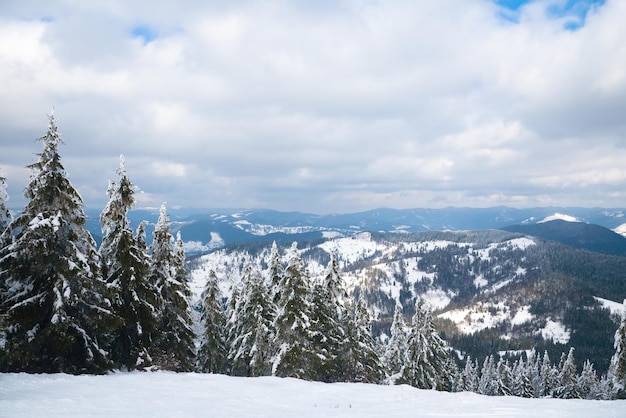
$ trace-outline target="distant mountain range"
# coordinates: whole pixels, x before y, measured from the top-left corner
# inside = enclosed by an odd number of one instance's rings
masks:
[[[285,212],[263,209],[168,209],[174,232],[180,232],[189,253],[205,252],[231,244],[275,242],[308,241],[337,236],[349,236],[355,233],[367,231],[376,232],[398,232],[450,231],[500,229],[517,225],[532,226],[551,219],[563,219],[580,221],[581,225],[592,224],[618,231],[624,230],[626,208],[606,208],[546,207],[519,209],[502,207],[476,208],[411,209],[400,210],[383,208],[358,213],[319,215],[297,212]],[[142,220],[147,222],[147,240],[151,240],[152,228],[158,217],[158,209],[132,210],[128,217],[136,227]],[[99,219],[99,211],[88,211],[88,228],[98,242],[101,238]],[[536,231],[550,228],[539,226],[534,233],[548,239],[555,239],[549,234],[545,236]],[[582,230],[579,242],[587,232]]]

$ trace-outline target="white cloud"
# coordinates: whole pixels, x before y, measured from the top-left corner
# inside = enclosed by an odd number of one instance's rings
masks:
[[[626,97],[625,4],[614,0],[588,11],[583,26],[573,32],[562,27],[571,16],[550,17],[545,8],[553,2],[537,0],[519,9],[518,24],[502,18],[499,7],[487,0],[353,2],[307,5],[301,3],[238,1],[219,4],[182,0],[174,6],[149,2],[96,1],[87,3],[26,0],[0,8],[0,84],[0,134],[3,138],[0,168],[9,181],[12,203],[20,200],[23,178],[12,179],[5,167],[27,165],[39,149],[32,141],[45,131],[45,116],[54,105],[66,145],[61,150],[73,183],[84,193],[88,206],[103,205],[107,177],[113,177],[118,154],[126,154],[131,179],[154,198],[189,206],[255,206],[323,212],[357,210],[380,206],[406,207],[570,204],[579,205],[622,206],[626,179],[623,173]],[[151,35],[146,38],[132,33],[140,28]]]

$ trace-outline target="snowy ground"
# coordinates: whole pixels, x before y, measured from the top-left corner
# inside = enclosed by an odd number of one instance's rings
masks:
[[[408,386],[387,386],[360,384],[328,384],[270,377],[254,378],[240,378],[217,375],[166,372],[144,373],[135,372],[98,376],[0,374],[0,416],[5,418],[16,417],[262,417],[364,417],[541,417],[622,418],[626,416],[626,401],[597,401],[542,399],[527,399],[512,397],[487,397],[469,393],[454,394],[416,389]]]

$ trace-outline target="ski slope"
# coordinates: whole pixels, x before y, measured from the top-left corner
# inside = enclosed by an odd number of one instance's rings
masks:
[[[390,386],[349,383],[330,384],[272,377],[246,378],[193,373],[153,372],[133,372],[96,376],[89,375],[75,376],[60,374],[48,375],[0,374],[0,416],[4,418],[21,417],[134,417],[270,417],[274,418],[289,417],[373,417],[455,417],[538,417],[623,418],[626,414],[626,401],[599,401],[544,399],[528,399],[512,397],[488,397],[470,393],[447,393],[417,389],[407,386]]]

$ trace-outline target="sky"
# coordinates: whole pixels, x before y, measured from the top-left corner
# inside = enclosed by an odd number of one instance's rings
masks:
[[[106,205],[108,180],[116,180],[120,154],[125,156],[127,174],[139,190],[137,207],[157,207],[165,201],[169,207],[264,208],[325,214],[353,212],[383,207],[395,208],[580,206],[585,207],[626,207],[626,24],[626,2],[618,0],[384,0],[250,0],[216,1],[182,0],[171,2],[108,0],[0,0],[0,176],[7,178],[10,207],[23,208],[23,193],[30,174],[25,167],[36,160],[52,108],[65,144],[59,149],[68,175],[90,209]]]

